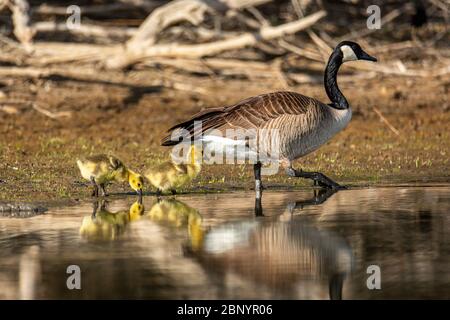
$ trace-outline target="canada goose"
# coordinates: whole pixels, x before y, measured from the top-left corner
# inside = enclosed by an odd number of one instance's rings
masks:
[[[106,183],[114,181],[128,181],[132,189],[138,192],[139,195],[142,196],[143,180],[142,176],[127,168],[123,163],[123,162],[114,156],[101,154],[100,155],[96,155],[77,160],[77,164],[80,170],[82,177],[91,182],[93,186],[93,191],[92,196],[98,197],[98,187],[100,186],[103,196],[107,196],[105,188]]]
[[[185,185],[195,178],[199,173],[201,169],[201,151],[196,148],[193,144],[189,149],[186,163],[181,163],[177,164],[172,161],[167,161],[159,165],[150,168],[143,174],[156,189],[159,196],[162,192],[169,190],[174,194],[176,193],[176,188],[179,188]]]
[[[337,189],[342,187],[320,172],[307,172],[300,170],[295,170],[292,166],[292,161],[317,149],[337,133],[346,127],[351,118],[352,112],[347,100],[339,89],[337,83],[337,73],[342,63],[349,61],[360,60],[377,61],[377,59],[369,55],[356,42],[344,41],[336,46],[331,55],[325,70],[324,81],[325,90],[332,103],[327,104],[298,93],[284,91],[264,94],[249,98],[230,106],[217,108],[210,108],[196,114],[190,119],[176,125],[169,129],[169,135],[162,139],[162,146],[168,146],[175,145],[191,137],[204,143],[216,145],[220,148],[224,145],[237,145],[245,143],[248,147],[249,141],[256,140],[258,159],[254,166],[256,196],[260,197],[262,189],[261,178],[262,154],[277,154],[276,159],[271,159],[284,167],[288,176],[311,179],[322,187]],[[218,131],[222,133],[229,129],[245,131],[245,139],[227,139],[217,134]],[[275,130],[278,136],[277,143],[269,148],[265,142]],[[201,128],[198,130],[198,124],[201,120]],[[246,152],[255,152],[255,150],[246,150]],[[265,131],[266,136],[260,134]]]

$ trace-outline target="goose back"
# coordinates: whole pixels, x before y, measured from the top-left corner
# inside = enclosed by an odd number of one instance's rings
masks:
[[[219,108],[212,108],[201,111],[185,122],[176,125],[169,129],[170,134],[162,140],[162,144],[167,146],[178,144],[183,133],[189,133],[191,137],[203,137],[213,134],[212,130],[219,130],[221,135],[225,136],[228,129],[240,130],[241,134],[248,140],[258,139],[254,144],[258,148],[257,152],[264,152],[268,153],[275,151],[280,158],[292,160],[313,151],[346,126],[351,116],[351,110],[337,110],[315,99],[293,92],[281,91],[256,96],[243,100],[235,105]],[[197,121],[201,121],[201,127],[194,126]]]

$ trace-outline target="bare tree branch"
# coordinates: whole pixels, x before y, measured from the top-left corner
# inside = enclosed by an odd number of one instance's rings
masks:
[[[14,26],[14,34],[16,37],[24,46],[28,51],[31,51],[31,42],[33,37],[35,33],[30,25],[29,10],[29,3],[25,0],[9,0],[7,4],[12,13],[12,19]]]
[[[251,33],[246,33],[229,39],[202,44],[190,45],[168,44],[156,45],[148,47],[140,48],[132,52],[128,50],[119,55],[108,60],[106,66],[110,68],[120,68],[145,58],[154,56],[194,58],[198,58],[206,56],[212,56],[224,51],[238,49],[249,46],[253,46],[262,40],[269,40],[298,32],[312,25],[326,15],[326,11],[319,11],[302,19],[274,27],[271,26],[263,27],[257,32]]]

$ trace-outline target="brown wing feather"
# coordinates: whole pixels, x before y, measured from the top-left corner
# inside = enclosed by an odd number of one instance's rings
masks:
[[[251,97],[241,101],[234,105],[221,108],[212,108],[201,111],[188,120],[176,125],[169,129],[169,132],[182,129],[186,130],[192,135],[199,135],[211,129],[225,130],[229,128],[257,129],[263,126],[266,122],[284,115],[300,115],[305,113],[311,108],[322,103],[314,99],[294,92],[280,91]],[[167,146],[179,143],[177,140],[173,141],[170,134],[162,140],[162,144]],[[201,132],[195,132],[194,121],[202,121],[202,125]]]

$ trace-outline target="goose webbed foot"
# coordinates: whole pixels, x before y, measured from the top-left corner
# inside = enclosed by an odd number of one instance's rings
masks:
[[[287,168],[286,173],[288,176],[301,178],[310,179],[314,181],[314,185],[318,185],[324,188],[336,190],[339,190],[346,189],[346,187],[340,185],[320,172],[308,172],[300,170],[296,170],[292,168]]]
[[[289,204],[288,205],[287,210],[292,213],[296,209],[303,209],[304,207],[311,206],[319,205],[323,203],[334,194],[339,191],[337,190],[339,189],[323,188],[318,190],[314,190],[314,196],[310,199],[293,202]]]

